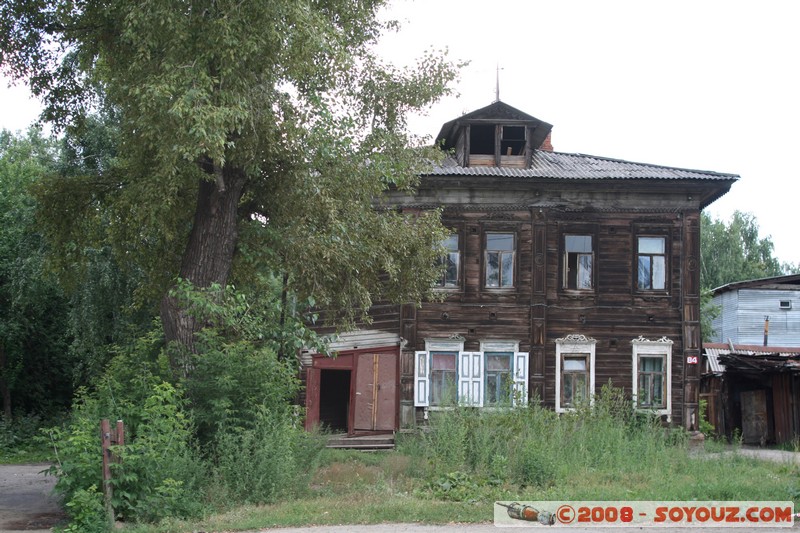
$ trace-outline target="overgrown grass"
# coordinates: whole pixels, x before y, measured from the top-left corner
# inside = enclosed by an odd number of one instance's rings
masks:
[[[559,416],[551,411],[535,407],[503,411],[492,411],[461,408],[431,414],[430,427],[415,434],[399,435],[396,451],[370,453],[326,449],[307,488],[290,500],[264,506],[247,506],[197,522],[168,521],[156,526],[138,526],[129,530],[136,533],[205,530],[209,531],[254,529],[267,527],[394,522],[448,523],[491,521],[494,500],[793,500],[800,503],[800,468],[795,464],[766,462],[736,454],[716,455],[690,452],[687,436],[681,430],[663,428],[656,420],[631,414],[626,401],[614,391],[606,390],[592,408],[584,407],[576,412]],[[713,443],[708,446],[715,453],[723,447]]]

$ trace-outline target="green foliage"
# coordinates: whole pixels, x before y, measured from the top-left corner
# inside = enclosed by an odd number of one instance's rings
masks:
[[[73,138],[68,136],[60,143],[42,137],[40,132],[32,129],[25,136],[13,136],[5,131],[0,136],[0,282],[0,390],[4,381],[10,385],[14,409],[21,413],[35,412],[49,417],[68,408],[74,387],[88,383],[100,374],[113,355],[113,344],[125,342],[146,328],[154,311],[132,306],[134,289],[140,283],[133,270],[123,271],[111,256],[109,247],[93,237],[101,224],[95,215],[83,218],[75,223],[87,229],[84,242],[72,240],[53,250],[40,223],[43,212],[53,210],[62,224],[72,218],[67,199],[45,196],[50,175],[58,169],[75,175],[102,165],[91,161],[98,153],[86,144],[79,153],[68,147]],[[53,276],[53,265],[60,265],[59,276]]]
[[[470,474],[462,471],[457,471],[449,473],[430,482],[427,487],[433,497],[439,499],[453,501],[474,501],[480,489],[479,485]]]
[[[68,406],[72,390],[71,374],[72,358],[66,354],[69,341],[67,322],[69,312],[65,295],[52,277],[48,276],[45,266],[47,247],[37,227],[35,216],[37,203],[29,189],[53,166],[55,149],[53,143],[43,138],[38,130],[31,129],[25,135],[15,136],[6,131],[0,132],[0,401],[8,418],[17,410],[19,414],[37,412],[49,417]]]
[[[289,340],[279,335],[283,328],[265,321],[265,314],[275,313],[274,294],[252,299],[232,289],[195,290],[189,284],[181,284],[181,298],[196,317],[209,325],[198,334],[197,352],[169,358],[159,326],[131,343],[115,347],[116,355],[92,392],[82,390],[76,399],[70,427],[50,430],[59,462],[52,469],[59,477],[57,488],[68,502],[79,493],[76,506],[90,503],[80,492],[100,483],[100,454],[97,428],[100,418],[123,419],[126,425],[126,445],[115,450],[122,460],[112,466],[114,506],[118,518],[130,522],[156,522],[162,519],[195,516],[210,508],[224,508],[243,501],[267,502],[297,494],[305,488],[319,456],[321,441],[303,430],[290,402],[297,390],[296,370],[288,358],[279,361],[273,348]],[[168,383],[175,379],[171,361],[178,359],[191,367],[191,377],[178,388]],[[284,327],[291,330],[295,341],[315,342],[312,334],[299,330],[296,315],[288,313]]]
[[[324,439],[305,431],[297,417],[292,414],[288,406],[279,411],[270,410],[264,407],[258,407],[248,428],[240,427],[218,432],[216,442],[216,466],[214,470],[215,481],[223,491],[228,502],[239,504],[246,503],[260,504],[273,502],[280,498],[296,496],[305,492],[309,482],[319,463],[319,457],[324,445]]]
[[[0,450],[10,450],[30,441],[38,432],[41,422],[39,416],[27,416],[9,420],[0,417]]]
[[[49,443],[40,436],[40,429],[49,424],[36,415],[27,415],[10,418],[0,417],[0,464],[38,463],[48,461],[50,457]]]
[[[715,428],[713,424],[709,421],[707,417],[707,413],[708,403],[706,399],[700,399],[698,411],[699,411],[699,430],[707,437],[712,437],[715,433]]]
[[[400,450],[427,462],[422,474],[430,479],[428,488],[436,493],[442,490],[435,485],[454,471],[467,473],[472,481],[483,487],[489,480],[501,480],[525,487],[534,487],[541,491],[560,485],[580,472],[600,471],[613,476],[632,474],[645,462],[660,464],[672,449],[681,450],[686,443],[676,444],[661,426],[658,419],[634,412],[630,398],[626,398],[621,390],[605,386],[592,405],[580,406],[577,410],[560,415],[536,405],[520,408],[491,411],[462,407],[432,413],[429,431],[423,432],[417,441],[402,441]]]
[[[129,0],[75,4],[71,0],[13,1],[0,4],[0,64],[12,75],[25,79],[48,104],[44,116],[73,131],[66,166],[39,191],[48,233],[66,261],[82,259],[87,234],[101,253],[109,246],[114,263],[142,270],[140,295],[163,295],[179,275],[206,289],[213,283],[225,286],[232,268],[235,283],[258,289],[256,272],[286,273],[287,288],[302,302],[313,296],[330,323],[349,324],[375,300],[418,301],[428,294],[435,274],[436,245],[445,234],[436,215],[416,217],[380,207],[380,198],[389,186],[408,191],[437,154],[407,132],[405,115],[438,100],[456,74],[456,67],[435,53],[426,54],[414,68],[400,69],[381,63],[372,46],[381,33],[397,25],[380,21],[378,14],[385,1],[298,3],[293,0],[228,2],[204,0],[191,6],[161,0],[145,3]],[[188,237],[211,216],[210,202],[229,194],[231,199],[220,218],[230,215],[234,221],[201,243]],[[107,116],[105,126],[87,115],[87,109],[101,109]],[[162,309],[165,321],[180,329],[182,323]]]
[[[95,505],[91,487],[101,486],[101,446],[98,429],[100,418],[121,419],[126,423],[126,444],[113,450],[122,460],[112,466],[113,505],[118,518],[130,521],[153,521],[168,516],[194,516],[201,511],[201,482],[205,474],[198,452],[193,445],[192,426],[186,415],[181,394],[171,385],[151,379],[150,392],[142,405],[118,395],[118,387],[102,385],[94,395],[82,390],[74,404],[71,424],[66,428],[55,428],[50,431],[57,461],[50,471],[59,477],[55,488],[68,502],[72,502],[71,516],[94,517]]]
[[[774,247],[770,237],[760,237],[758,223],[753,214],[735,211],[729,222],[713,219],[706,213],[701,213],[701,287],[706,290],[711,290],[732,282],[778,276],[798,271],[798,267],[790,264],[783,264],[773,255]]]
[[[224,428],[252,427],[254,417],[260,407],[279,408],[288,404],[298,387],[297,377],[291,365],[284,361],[278,361],[274,353],[268,348],[255,348],[247,341],[229,343],[212,331],[204,330],[200,341],[201,353],[192,356],[193,365],[192,378],[186,382],[187,392],[192,399],[192,407],[196,417],[200,436],[203,442],[212,442],[215,434]]]
[[[197,334],[194,352],[170,356],[171,360],[186,361],[190,377],[183,382],[190,401],[200,440],[203,445],[213,445],[219,432],[253,429],[258,420],[263,418],[262,409],[281,414],[296,396],[299,386],[294,356],[279,358],[278,353],[295,354],[300,347],[315,346],[321,347],[316,335],[306,326],[293,298],[288,298],[285,310],[280,298],[280,285],[273,282],[271,291],[260,294],[247,294],[229,287],[224,290],[216,286],[206,289],[197,289],[182,280],[174,292],[183,306],[196,319],[208,326]],[[180,346],[171,346],[170,350],[180,350]]]
[[[108,521],[108,517],[103,502],[103,496],[94,484],[85,489],[81,488],[74,492],[69,501],[65,504],[67,512],[70,517],[70,522],[63,530],[64,533],[106,533],[110,529]]]
[[[120,518],[131,520],[155,521],[168,516],[188,516],[198,514],[201,508],[197,498],[205,470],[199,459],[199,454],[193,445],[192,425],[185,412],[181,395],[175,388],[165,382],[155,386],[150,396],[146,399],[139,422],[132,429],[131,443],[119,448],[120,462],[112,467],[114,495],[113,505]]]

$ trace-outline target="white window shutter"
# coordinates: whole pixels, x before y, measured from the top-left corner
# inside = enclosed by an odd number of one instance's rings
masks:
[[[483,404],[483,354],[480,352],[461,352],[459,355],[460,361],[459,361],[458,398],[460,404],[475,407],[481,407]]]
[[[522,406],[526,406],[528,402],[528,386],[529,364],[529,352],[515,352],[513,363],[513,401],[516,406],[520,402]]]
[[[414,378],[414,405],[418,407],[429,407],[429,389],[430,385],[429,362],[429,353],[425,351],[415,351]]]

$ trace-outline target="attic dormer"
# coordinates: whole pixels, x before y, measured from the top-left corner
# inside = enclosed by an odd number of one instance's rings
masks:
[[[536,149],[541,149],[553,126],[497,100],[491,105],[464,115],[445,124],[436,139],[437,143],[445,150],[453,150],[459,165],[466,167],[475,166],[495,166],[519,168],[530,168],[532,154]]]

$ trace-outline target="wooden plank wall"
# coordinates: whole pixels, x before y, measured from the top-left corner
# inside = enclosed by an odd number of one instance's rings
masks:
[[[413,321],[414,338],[407,349],[424,350],[425,338],[446,338],[456,334],[465,337],[465,350],[479,350],[480,340],[519,340],[521,350],[531,352],[529,384],[531,396],[539,395],[546,407],[555,405],[555,340],[571,334],[580,334],[596,339],[596,383],[598,388],[607,383],[631,392],[632,348],[629,341],[642,336],[653,341],[665,336],[673,341],[672,376],[673,423],[681,424],[684,416],[685,338],[692,338],[693,330],[685,331],[683,326],[685,273],[688,267],[684,241],[694,235],[684,227],[685,218],[673,212],[660,214],[627,212],[573,212],[543,208],[494,211],[445,210],[444,222],[461,236],[462,243],[462,288],[448,293],[445,302],[424,304],[415,314]],[[595,243],[595,290],[588,293],[563,290],[561,277],[562,235],[566,232],[593,235]],[[638,293],[635,289],[636,234],[667,236],[668,272],[668,292],[656,294]],[[518,236],[514,289],[484,288],[483,243],[487,231],[512,231]],[[404,397],[414,392],[405,387],[404,393]],[[406,322],[404,330],[413,328]]]

